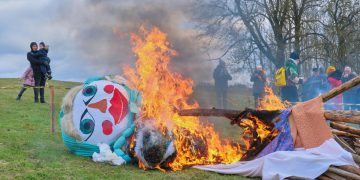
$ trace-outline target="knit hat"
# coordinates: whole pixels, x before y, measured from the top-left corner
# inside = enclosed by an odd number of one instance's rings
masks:
[[[337,70],[336,69],[334,66],[329,66],[326,71],[327,74],[329,74]]]
[[[300,59],[299,58],[299,55],[295,52],[293,52],[290,54],[290,58],[296,60]]]

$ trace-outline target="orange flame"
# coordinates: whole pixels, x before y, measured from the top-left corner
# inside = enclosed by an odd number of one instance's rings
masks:
[[[192,86],[194,81],[183,77],[179,74],[170,71],[169,64],[172,58],[177,55],[176,51],[170,47],[170,43],[167,40],[167,35],[155,27],[148,31],[143,27],[140,27],[140,35],[132,33],[131,38],[133,47],[132,49],[137,58],[135,70],[128,66],[124,67],[124,73],[131,83],[131,85],[142,93],[142,114],[143,119],[155,119],[154,125],[160,129],[167,128],[173,132],[175,136],[174,142],[177,153],[175,159],[167,165],[173,170],[179,170],[186,166],[204,164],[225,163],[227,164],[236,162],[240,160],[242,156],[242,152],[239,145],[225,140],[221,140],[219,136],[215,131],[213,125],[205,124],[201,123],[198,117],[183,117],[178,115],[174,109],[188,109],[200,107],[196,102],[192,104],[188,103],[190,96],[193,92]],[[144,168],[140,161],[139,165]]]
[[[279,97],[275,95],[271,87],[265,86],[265,96],[259,101],[257,110],[280,110],[285,109],[291,106],[291,105],[292,104],[287,101],[283,102]]]

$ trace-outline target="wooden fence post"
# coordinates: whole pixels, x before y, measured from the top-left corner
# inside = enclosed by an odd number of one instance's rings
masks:
[[[51,132],[54,133],[55,133],[55,90],[53,85],[48,86],[50,87],[50,102],[51,118]]]

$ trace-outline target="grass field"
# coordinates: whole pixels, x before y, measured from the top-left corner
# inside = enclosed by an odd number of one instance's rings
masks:
[[[20,102],[16,102],[15,99],[19,89],[2,89],[1,87],[5,87],[12,88],[21,84],[15,79],[0,79],[0,175],[0,179],[219,179],[248,179],[233,175],[222,175],[189,168],[181,171],[173,172],[147,171],[142,170],[134,165],[126,165],[121,167],[95,163],[89,158],[81,157],[70,154],[62,143],[57,119],[55,135],[50,133],[50,120],[49,103],[43,104],[33,104],[33,90],[27,90]],[[248,97],[250,92],[246,89],[230,88],[229,99],[232,99],[230,108],[242,108],[252,103]],[[238,137],[239,129],[230,126],[227,120],[223,119],[210,119],[221,133],[222,136],[235,138]],[[202,107],[211,107],[215,103],[213,90],[207,88],[199,88],[194,92],[194,97],[199,100]],[[61,99],[69,88],[79,83],[52,81],[49,83],[56,87],[56,111],[58,114],[61,103]],[[46,90],[47,101],[49,101],[48,94]],[[243,95],[239,96],[241,90]]]

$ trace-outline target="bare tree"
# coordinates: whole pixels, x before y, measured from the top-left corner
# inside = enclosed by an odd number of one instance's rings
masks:
[[[200,37],[208,42],[207,46],[214,48],[223,52],[220,57],[227,57],[233,64],[238,64],[240,69],[247,69],[251,72],[258,64],[265,66],[273,72],[278,68],[283,66],[286,55],[292,51],[299,53],[304,61],[302,65],[305,71],[309,71],[313,67],[332,65],[337,65],[341,67],[351,63],[357,68],[360,68],[360,62],[357,60],[360,56],[360,36],[359,32],[360,28],[360,6],[358,1],[354,0],[200,0],[196,1],[194,19],[200,32]]]
[[[332,59],[332,63],[338,64],[342,67],[348,64],[348,58],[350,54],[355,50],[351,48],[355,48],[357,52],[359,48],[351,45],[359,41],[357,34],[359,33],[359,19],[360,7],[358,1],[348,0],[330,0],[327,5],[326,10],[327,19],[327,24],[324,24],[326,35],[329,39],[329,43],[326,47],[330,57],[328,57]]]

